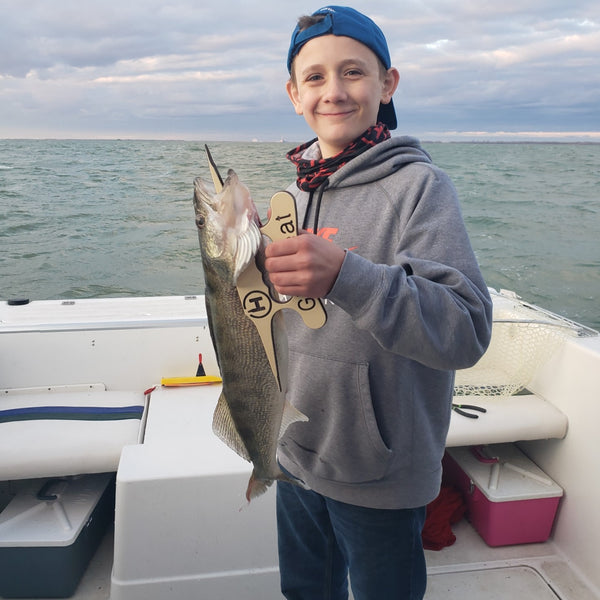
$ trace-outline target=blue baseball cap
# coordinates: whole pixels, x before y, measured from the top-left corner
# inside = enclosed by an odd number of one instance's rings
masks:
[[[349,37],[362,43],[374,52],[387,70],[391,67],[391,58],[385,37],[382,31],[371,19],[352,8],[340,6],[326,6],[314,12],[311,16],[324,15],[323,20],[301,31],[298,24],[293,32],[288,53],[287,64],[288,72],[291,72],[293,60],[302,48],[309,40],[324,35],[333,35]],[[397,120],[392,100],[387,104],[380,104],[378,120],[386,124],[389,129],[397,129]]]

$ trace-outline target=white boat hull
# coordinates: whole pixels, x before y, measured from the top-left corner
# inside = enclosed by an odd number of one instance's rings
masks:
[[[125,444],[118,463],[114,545],[110,582],[106,579],[101,597],[116,600],[217,598],[279,599],[273,491],[246,506],[244,495],[251,467],[213,436],[210,423],[220,387],[168,388],[160,386],[161,378],[194,376],[200,353],[207,374],[219,374],[206,321],[203,296],[35,302],[21,307],[0,303],[0,386],[6,396],[17,389],[32,388],[67,391],[74,386],[103,383],[107,391],[134,392],[140,395],[155,386],[141,430],[143,443]],[[600,536],[597,425],[600,421],[600,336],[570,337],[536,372],[526,389],[538,400],[560,419],[550,428],[549,418],[541,418],[541,432],[515,433],[524,452],[565,490],[552,538],[548,543],[488,549],[466,522],[457,527],[457,545],[438,553],[428,552],[430,583],[427,599],[473,596],[465,580],[479,581],[485,574],[498,578],[497,568],[513,569],[533,585],[532,573],[564,599],[600,598],[600,571],[597,567],[596,541]],[[518,395],[489,415],[490,432],[475,431],[486,440],[494,433],[503,439],[519,428],[510,426],[510,414],[519,422]],[[472,436],[463,417],[453,416],[449,445],[469,443]],[[485,598],[515,598],[507,588]],[[519,572],[523,564],[534,571]],[[80,589],[88,590],[85,579]]]

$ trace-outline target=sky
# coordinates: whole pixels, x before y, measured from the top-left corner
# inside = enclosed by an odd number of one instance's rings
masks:
[[[290,35],[299,16],[313,12],[324,4],[282,0],[0,0],[0,138],[119,138],[258,141],[301,141],[313,137],[301,116],[295,115],[284,88],[288,75],[285,64]],[[399,125],[397,133],[416,135],[424,140],[555,140],[600,142],[600,1],[592,0],[357,0],[350,5],[370,16],[385,32],[394,66],[400,71],[400,85],[394,97]]]

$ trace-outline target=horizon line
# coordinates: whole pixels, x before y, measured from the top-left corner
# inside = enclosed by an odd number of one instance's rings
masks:
[[[180,134],[160,135],[143,133],[139,132],[130,134],[97,134],[89,132],[85,134],[51,134],[35,136],[31,135],[16,135],[0,136],[0,140],[8,141],[13,140],[63,140],[134,141],[185,141],[190,142],[213,141],[249,143],[253,142],[294,143],[296,137],[266,137],[262,139],[250,135],[242,137],[225,133],[221,134],[210,133],[204,134]],[[445,131],[430,131],[413,134],[398,134],[393,132],[392,135],[413,135],[418,138],[432,140],[432,138],[446,141],[452,138],[457,138],[467,141],[469,137],[474,141],[506,141],[512,139],[516,139],[520,141],[550,141],[557,140],[580,141],[594,141],[600,143],[600,131],[469,131],[447,130]]]

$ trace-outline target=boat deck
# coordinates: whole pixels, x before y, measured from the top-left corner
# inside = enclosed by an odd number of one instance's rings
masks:
[[[600,598],[571,567],[565,557],[561,556],[552,542],[493,548],[487,546],[467,521],[463,521],[452,528],[458,540],[454,545],[439,552],[427,551],[428,570],[429,574],[426,600],[463,600],[468,597],[480,600],[515,600],[535,598],[539,600],[600,600]],[[74,595],[74,600],[108,600],[110,596],[110,575],[112,559],[113,534],[108,532]],[[282,598],[275,589],[272,600]]]
[[[534,598],[540,600],[599,600],[600,596],[590,589],[583,580],[573,569],[551,541],[540,544],[529,544],[492,548],[486,545],[468,521],[464,520],[452,528],[458,540],[454,545],[439,552],[427,552],[428,571],[429,575],[426,600],[463,600],[468,597],[480,600],[516,600]]]

